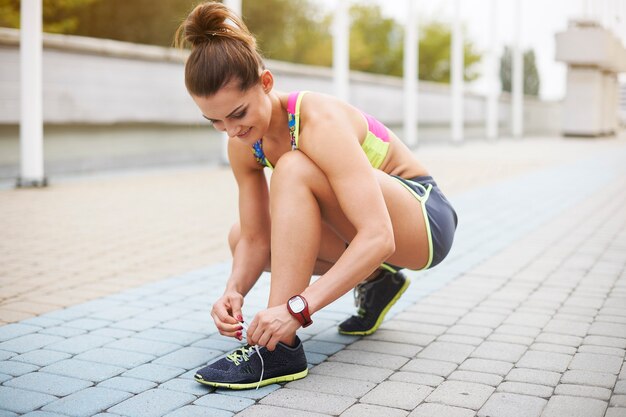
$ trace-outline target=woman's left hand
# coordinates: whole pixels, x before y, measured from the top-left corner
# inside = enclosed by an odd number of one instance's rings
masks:
[[[265,346],[269,351],[273,351],[280,340],[294,334],[301,325],[288,311],[286,305],[283,304],[278,306],[266,309],[257,313],[247,329],[247,342],[251,345]]]

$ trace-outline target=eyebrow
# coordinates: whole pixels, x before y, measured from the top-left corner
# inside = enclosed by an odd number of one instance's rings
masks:
[[[236,108],[229,114],[225,117],[228,118],[232,116],[232,115],[238,111],[243,107],[246,105],[244,104],[242,104]],[[210,121],[214,121],[214,119],[209,118],[203,114],[201,115],[206,119]]]

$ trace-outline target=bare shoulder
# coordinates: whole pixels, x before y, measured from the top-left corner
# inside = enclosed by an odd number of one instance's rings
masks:
[[[257,172],[263,173],[263,168],[259,165],[254,156],[250,146],[236,139],[229,139],[227,148],[229,161],[233,172],[236,178],[238,179],[247,174],[253,174]]]
[[[330,95],[315,92],[311,92],[303,96],[300,109],[300,133],[305,135],[313,133],[315,131],[331,129],[344,132],[348,131],[358,137],[365,133],[365,122],[360,111],[350,104]]]

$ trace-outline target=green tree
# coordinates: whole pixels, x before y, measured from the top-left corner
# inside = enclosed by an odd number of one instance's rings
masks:
[[[523,90],[526,95],[538,96],[540,88],[540,77],[536,65],[534,50],[531,49],[524,52],[523,57],[523,72]],[[503,91],[512,92],[512,50],[509,46],[505,46],[500,62],[500,78]]]
[[[433,21],[421,25],[420,29],[419,46],[419,78],[423,80],[446,83],[450,83],[451,63],[451,47],[452,35],[450,26],[440,21]],[[476,65],[482,59],[481,55],[471,41],[464,37],[464,81],[472,81],[478,78],[479,74]]]
[[[99,0],[42,0],[43,30],[46,32],[67,34],[76,32],[79,22],[77,12]],[[21,0],[0,0],[0,26],[15,28],[20,28],[20,12]]]

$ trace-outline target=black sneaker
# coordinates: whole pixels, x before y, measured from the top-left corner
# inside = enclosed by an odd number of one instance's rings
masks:
[[[255,347],[248,345],[239,348],[222,358],[197,371],[194,378],[198,382],[209,386],[236,389],[243,389],[256,388],[274,383],[290,381],[303,378],[308,374],[308,365],[301,340],[296,336],[296,347],[291,347],[279,342],[274,351],[269,351],[264,347],[259,347],[257,352]],[[260,353],[262,361],[259,357]]]
[[[391,308],[404,292],[410,283],[406,276],[398,271],[395,273],[384,269],[375,279],[361,283],[354,289],[355,299],[355,303],[358,308],[357,315],[352,316],[338,325],[338,329],[339,333],[349,335],[369,335],[375,332],[382,322],[387,312]]]

